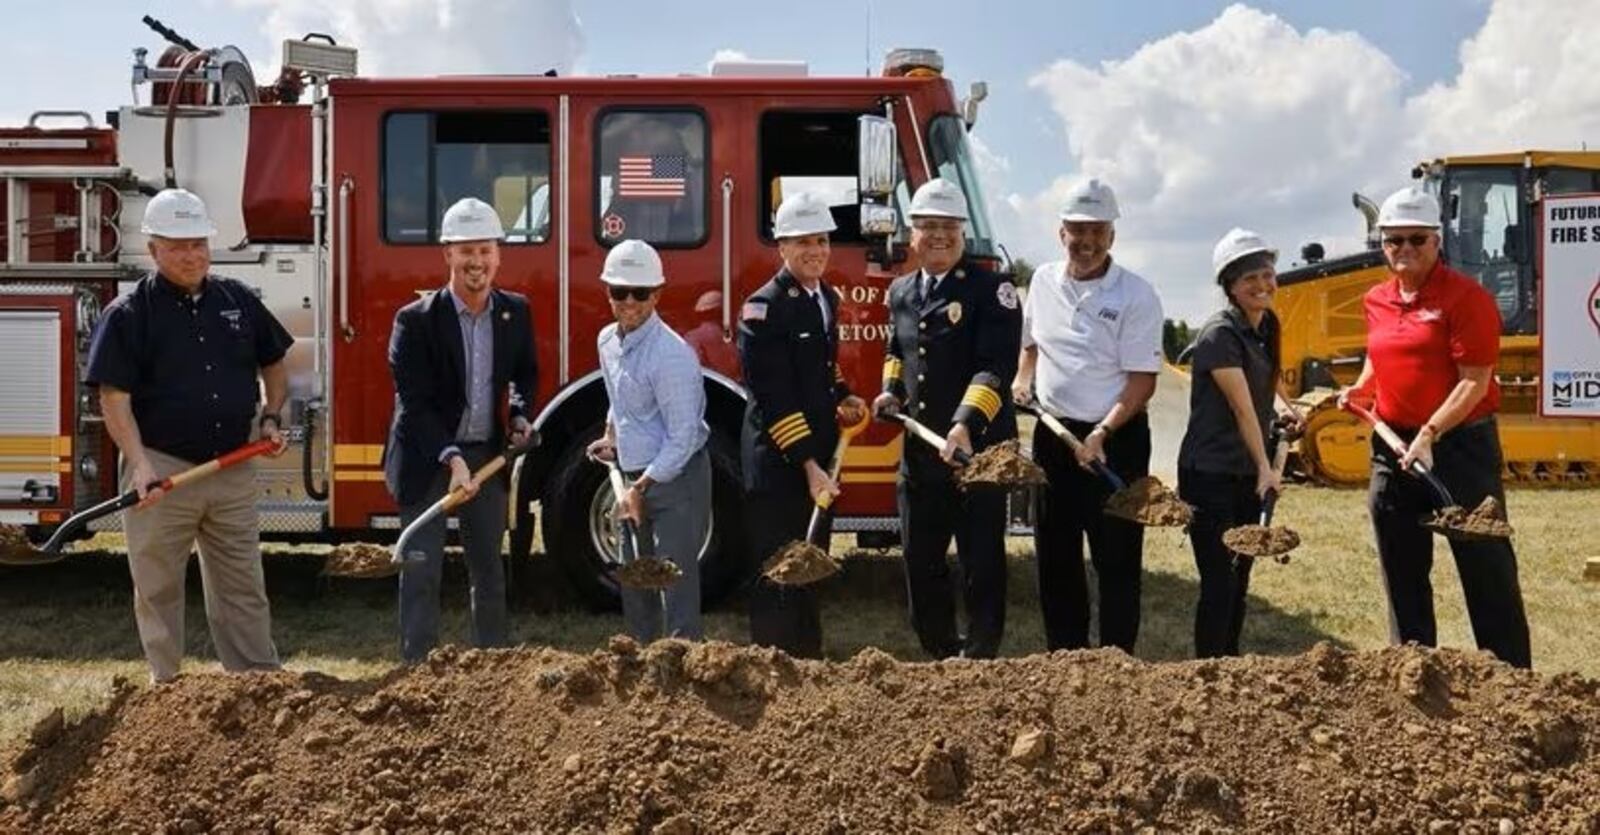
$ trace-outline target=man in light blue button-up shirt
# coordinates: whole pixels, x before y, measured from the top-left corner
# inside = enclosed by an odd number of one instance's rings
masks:
[[[696,639],[703,637],[700,614],[698,559],[708,531],[711,495],[711,475],[706,443],[710,433],[704,419],[706,399],[698,358],[694,350],[655,313],[664,279],[659,255],[646,243],[629,239],[612,248],[601,277],[608,285],[616,323],[606,326],[597,337],[599,360],[610,404],[604,435],[590,446],[590,455],[605,461],[617,460],[629,484],[618,504],[618,517],[632,520],[638,528],[638,553],[673,561],[683,574],[666,592],[623,588],[621,596],[628,633],[642,642],[668,636]]]

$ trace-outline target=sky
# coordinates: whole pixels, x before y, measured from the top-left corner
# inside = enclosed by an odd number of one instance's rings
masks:
[[[858,75],[876,69],[886,49],[904,45],[939,49],[959,94],[978,79],[990,87],[974,133],[997,236],[1011,254],[1037,262],[1059,258],[1056,212],[1068,186],[1094,175],[1114,186],[1123,207],[1114,254],[1156,284],[1170,316],[1197,321],[1222,301],[1210,279],[1210,248],[1232,226],[1253,228],[1282,250],[1285,266],[1313,239],[1335,253],[1359,246],[1364,226],[1349,197],[1357,189],[1377,200],[1404,184],[1417,161],[1464,152],[1600,145],[1600,0],[1367,0],[1228,3],[1190,0],[965,3],[898,0],[820,0],[804,5],[753,0],[569,2],[525,0],[151,0],[132,6],[109,0],[61,1],[8,12],[6,67],[16,82],[0,94],[0,124],[18,124],[34,109],[85,109],[95,113],[128,102],[130,50],[161,45],[138,21],[148,12],[202,45],[235,44],[252,58],[259,78],[274,75],[282,38],[320,30],[360,48],[363,74],[416,75],[481,72],[700,74],[718,53],[807,61],[813,75]]]

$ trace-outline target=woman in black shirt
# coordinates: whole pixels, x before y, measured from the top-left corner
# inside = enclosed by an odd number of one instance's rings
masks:
[[[1264,496],[1281,488],[1268,447],[1268,431],[1274,419],[1274,397],[1279,391],[1280,336],[1278,319],[1270,307],[1276,289],[1275,252],[1255,233],[1235,228],[1218,242],[1213,255],[1214,274],[1227,299],[1227,306],[1210,317],[1200,329],[1193,345],[1190,419],[1179,453],[1179,495],[1196,509],[1189,530],[1202,586],[1195,619],[1195,650],[1198,658],[1238,654],[1251,561],[1237,556],[1222,544],[1222,533],[1229,528],[1258,521]]]

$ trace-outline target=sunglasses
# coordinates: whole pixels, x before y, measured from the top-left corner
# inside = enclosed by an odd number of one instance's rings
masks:
[[[609,288],[610,298],[615,301],[622,301],[630,298],[635,301],[642,302],[649,300],[656,288],[640,287],[625,287],[613,286]]]
[[[1408,236],[1385,236],[1382,241],[1385,246],[1394,249],[1398,249],[1407,243],[1416,248],[1420,248],[1426,244],[1432,236],[1428,233],[1414,233]]]

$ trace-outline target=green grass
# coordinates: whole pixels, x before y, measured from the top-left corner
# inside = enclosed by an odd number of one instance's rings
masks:
[[[0,748],[12,746],[33,722],[57,705],[76,717],[100,704],[116,675],[143,682],[146,675],[133,621],[125,563],[112,552],[78,555],[52,568],[0,569]],[[1361,492],[1295,487],[1279,505],[1278,522],[1298,529],[1306,542],[1288,566],[1265,562],[1255,568],[1243,644],[1247,653],[1299,653],[1321,639],[1364,650],[1388,643],[1387,614]],[[1597,501],[1595,492],[1517,490],[1509,496],[1537,669],[1600,676],[1600,583],[1582,581],[1584,559],[1600,553],[1589,529]],[[309,547],[270,554],[268,572],[276,641],[289,667],[351,677],[378,675],[398,662],[393,581],[330,581],[316,576],[321,561]],[[898,552],[850,551],[845,573],[823,585],[826,655],[845,659],[866,646],[876,646],[909,661],[923,658],[907,622]],[[1143,622],[1137,655],[1154,661],[1189,658],[1196,575],[1186,537],[1177,530],[1148,531]],[[620,616],[575,612],[551,561],[537,557],[516,580],[524,592],[513,605],[513,639],[587,652],[621,629]],[[1004,654],[1021,655],[1044,650],[1034,581],[1031,538],[1010,540],[1009,612]],[[1473,647],[1449,548],[1436,538],[1435,585],[1442,643]],[[196,573],[191,570],[188,630],[191,670],[214,670]],[[445,640],[465,640],[464,577],[459,566],[451,566],[446,584]],[[707,615],[709,637],[742,642],[747,633],[742,602]],[[842,552],[854,540],[839,537],[835,549]]]

